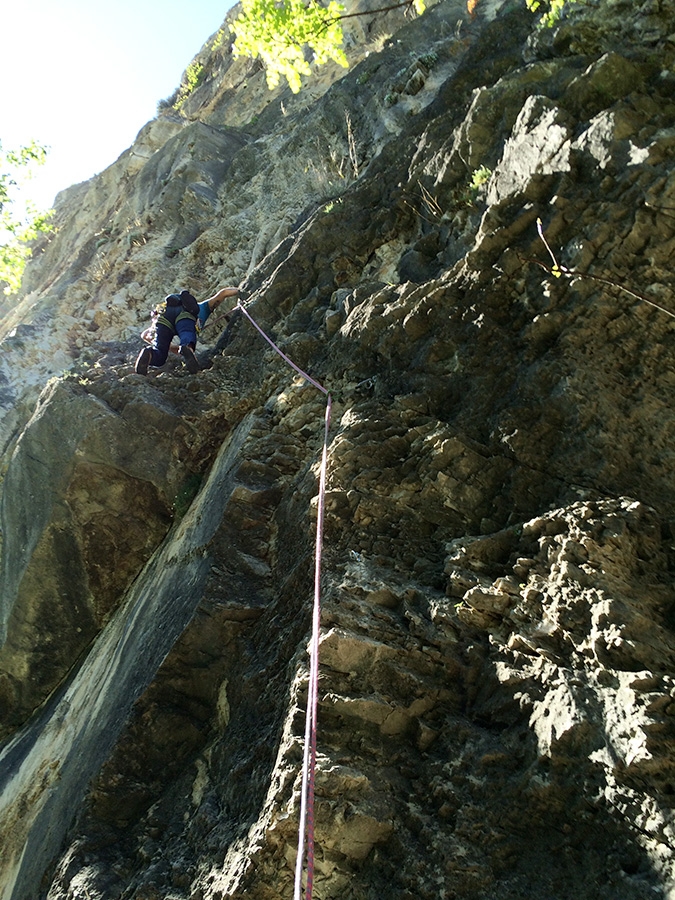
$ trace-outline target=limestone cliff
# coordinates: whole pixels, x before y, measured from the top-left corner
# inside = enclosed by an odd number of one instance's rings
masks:
[[[329,437],[316,802],[316,898],[635,900],[675,897],[674,795],[675,649],[673,414],[675,195],[674,6],[613,0],[571,4],[552,29],[519,3],[466,5],[444,0],[413,21],[398,14],[357,19],[348,36],[351,69],[324,71],[297,96],[264,88],[264,73],[210,38],[198,58],[206,76],[181,109],[161,113],[107,171],[59,197],[57,236],[36,249],[23,297],[2,319],[2,567],[0,571],[0,897],[4,900],[270,900],[293,897],[311,608],[318,463],[323,436],[324,397],[277,356],[241,314],[209,323],[197,352],[203,370],[191,377],[175,360],[144,378],[132,370],[149,307],[178,286],[204,297],[223,284],[241,283],[247,310],[288,356],[331,391],[335,408]]]

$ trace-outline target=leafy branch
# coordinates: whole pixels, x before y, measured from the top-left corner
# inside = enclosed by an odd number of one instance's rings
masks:
[[[559,264],[545,236],[541,219],[537,218],[537,228],[539,236],[547,250],[552,261],[552,266],[535,258],[520,257],[522,262],[530,262],[539,266],[555,278],[584,279],[592,281],[616,288],[630,296],[643,302],[675,318],[675,312],[637,291],[622,284],[614,279],[576,271]]]
[[[310,61],[319,66],[332,61],[345,68],[349,65],[343,49],[343,32],[341,22],[349,18],[384,13],[401,8],[413,8],[420,14],[425,10],[425,0],[405,0],[374,10],[346,13],[345,8],[338,0],[331,0],[326,7],[314,0],[247,0],[241,0],[242,12],[229,27],[235,38],[233,52],[235,56],[245,56],[253,59],[260,58],[265,65],[267,82],[269,89],[277,87],[282,77],[286,79],[292,91],[297,94],[302,85],[302,77],[311,75]],[[306,59],[306,47],[311,53],[311,60]]]
[[[0,144],[0,285],[4,285],[3,291],[6,295],[19,291],[24,270],[31,252],[28,244],[40,235],[54,230],[50,220],[53,211],[39,212],[30,202],[20,203],[20,184],[31,177],[35,167],[44,163],[47,151],[45,147],[34,141],[16,151],[3,152]]]
[[[194,60],[187,68],[176,99],[173,105],[173,109],[180,110],[187,99],[202,82],[205,75],[204,65]]]
[[[577,0],[546,0],[525,0],[527,6],[530,11],[535,12],[539,10],[544,5],[548,7],[543,13],[540,19],[540,25],[550,28],[558,21],[562,18],[565,5],[569,3],[577,2]]]

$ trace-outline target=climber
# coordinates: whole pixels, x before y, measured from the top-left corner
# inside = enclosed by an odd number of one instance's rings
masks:
[[[136,373],[146,375],[150,366],[161,367],[166,361],[169,351],[179,353],[183,358],[190,374],[195,374],[200,368],[194,352],[197,338],[197,332],[203,328],[211,313],[227,298],[238,295],[238,288],[229,287],[221,289],[211,297],[200,303],[186,290],[167,296],[162,307],[153,311],[153,323],[141,333],[141,338],[150,345],[142,349],[136,361],[135,368]],[[180,342],[180,347],[172,347],[172,340],[177,335]]]

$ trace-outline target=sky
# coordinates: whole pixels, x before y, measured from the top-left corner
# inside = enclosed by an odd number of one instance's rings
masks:
[[[132,143],[140,129],[157,114],[157,102],[170,96],[179,84],[183,72],[204,43],[221,27],[232,0],[2,0],[0,11],[0,143],[4,151],[14,150],[34,139],[49,147],[48,160],[22,189],[42,210],[50,207],[58,191],[84,180],[108,167]]]

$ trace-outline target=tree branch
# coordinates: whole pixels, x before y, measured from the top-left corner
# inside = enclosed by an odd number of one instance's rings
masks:
[[[406,7],[411,8],[414,4],[414,0],[403,0],[403,2],[396,3],[391,5],[373,10],[365,10],[357,12],[349,13],[338,16],[332,19],[327,19],[322,29],[324,30],[334,23],[342,21],[346,19],[363,16],[380,14]]]

